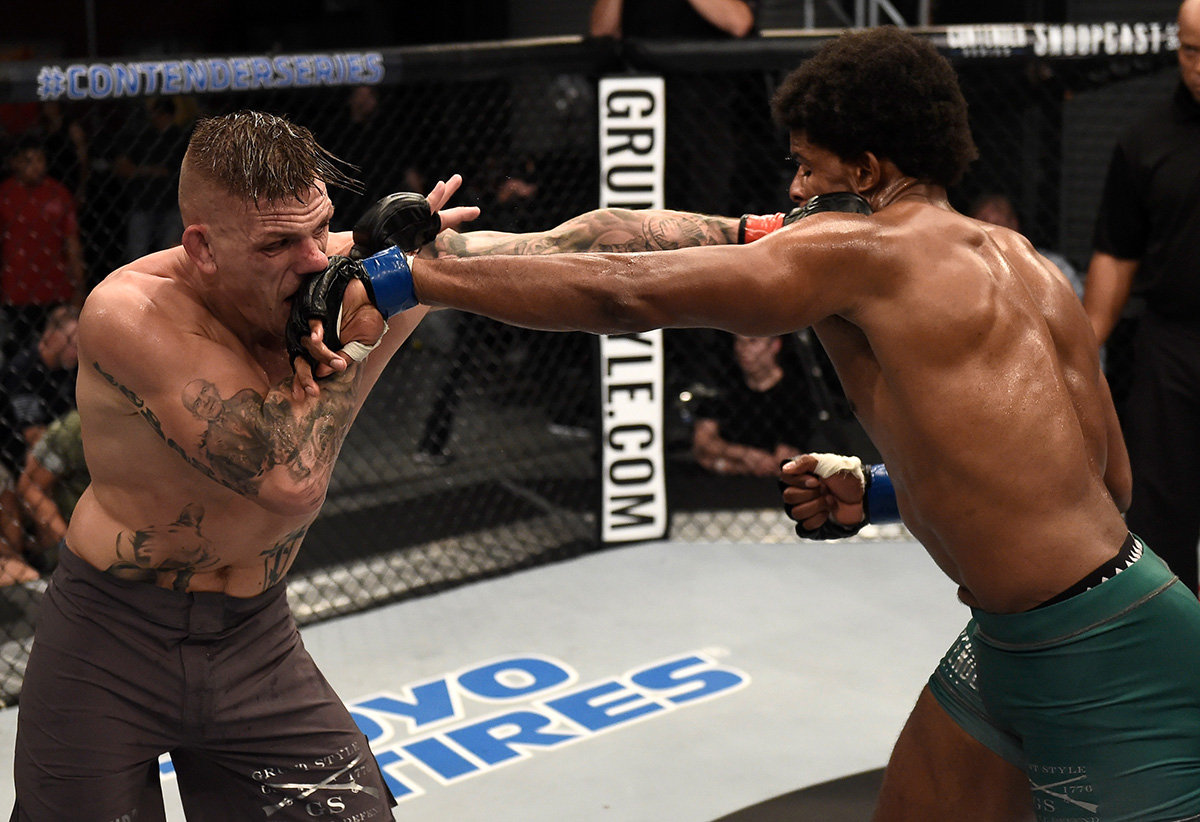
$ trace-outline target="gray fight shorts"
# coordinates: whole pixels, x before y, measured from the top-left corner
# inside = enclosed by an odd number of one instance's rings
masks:
[[[212,593],[184,593],[115,578],[94,568],[63,546],[58,567],[40,607],[36,635],[20,697],[14,771],[17,801],[11,820],[38,822],[100,822],[164,820],[159,756],[170,752],[188,822],[243,820],[391,820],[394,801],[364,736],[303,647],[282,583],[251,599]]]

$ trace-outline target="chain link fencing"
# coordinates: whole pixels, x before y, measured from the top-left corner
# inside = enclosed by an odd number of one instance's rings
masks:
[[[568,42],[402,49],[387,51],[372,84],[250,83],[245,90],[148,93],[144,64],[107,64],[107,68],[0,67],[0,115],[10,159],[35,146],[58,190],[35,197],[11,185],[0,198],[5,257],[4,356],[7,489],[1,503],[6,573],[34,578],[0,588],[0,701],[15,701],[47,572],[53,565],[53,543],[22,498],[29,443],[71,405],[71,368],[35,359],[46,349],[45,305],[71,296],[14,297],[14,276],[34,284],[63,277],[29,249],[52,248],[64,259],[77,232],[86,290],[115,268],[148,251],[178,242],[180,224],[172,193],[180,155],[195,118],[246,108],[278,112],[313,130],[329,149],[358,168],[365,194],[335,193],[335,230],[347,229],[367,205],[391,190],[427,191],[435,181],[458,171],[467,180],[455,203],[482,206],[478,229],[521,231],[545,229],[596,206],[599,182],[597,81],[605,75],[663,75],[667,91],[666,206],[727,215],[788,210],[787,136],[770,121],[768,102],[782,76],[821,43],[821,37],[788,36],[727,43]],[[301,624],[598,549],[598,347],[591,336],[527,331],[459,312],[441,311],[424,321],[379,382],[346,440],[323,513],[312,527],[289,577],[290,602]],[[1030,48],[955,47],[944,31],[931,33],[960,71],[982,156],[951,200],[966,213],[990,195],[1002,195],[1034,245],[1057,252],[1080,273],[1087,265],[1092,220],[1110,148],[1133,111],[1167,93],[1175,81],[1172,53],[1036,56]],[[806,329],[765,345],[784,376],[783,412],[745,388],[746,355],[729,335],[705,329],[665,332],[665,452],[672,538],[693,541],[793,541],[778,506],[775,480],[723,464],[696,437],[700,426],[747,439],[764,453],[780,446],[856,453],[873,462],[879,457],[856,423],[819,341]],[[69,516],[68,457],[42,445],[42,489]],[[1107,361],[1116,394],[1127,379],[1128,360],[1118,333]],[[67,455],[79,437],[57,424],[51,441]],[[235,72],[262,62],[221,62]],[[72,101],[72,82],[91,90]],[[172,76],[160,60],[157,78]]]

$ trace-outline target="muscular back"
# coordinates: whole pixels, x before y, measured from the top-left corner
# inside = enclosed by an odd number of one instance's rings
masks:
[[[869,270],[858,273],[872,297],[815,326],[837,369],[858,417],[881,452],[895,480],[904,521],[951,577],[965,587],[964,598],[993,611],[1019,610],[1033,606],[1069,586],[1115,553],[1125,530],[1104,475],[1122,499],[1127,493],[1127,464],[1089,323],[1068,282],[1019,235],[928,204],[899,203],[877,215],[866,230],[876,250]]]
[[[420,260],[413,270],[417,296],[428,305],[448,305],[532,328],[618,333],[665,327],[708,327],[756,337],[786,333],[814,325],[836,367],[851,402],[893,475],[904,519],[942,568],[964,588],[963,599],[994,611],[1022,611],[1054,596],[1115,555],[1126,533],[1119,509],[1128,504],[1128,464],[1090,325],[1069,284],[1017,234],[960,216],[946,203],[944,191],[901,179],[901,190],[874,196],[891,202],[869,216],[828,212],[811,215],[749,245],[705,245],[647,254],[586,253]],[[626,231],[625,250],[661,248],[646,232]],[[698,232],[699,242],[729,241]],[[666,213],[661,219],[680,226],[685,222]]]

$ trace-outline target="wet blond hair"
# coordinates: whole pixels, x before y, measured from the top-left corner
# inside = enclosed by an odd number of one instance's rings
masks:
[[[292,123],[284,117],[262,112],[245,110],[199,120],[190,139],[181,172],[181,189],[186,188],[188,178],[194,175],[202,181],[238,198],[256,204],[293,197],[301,202],[317,181],[354,191],[361,191],[362,185],[340,169],[346,164],[319,144],[307,128]]]

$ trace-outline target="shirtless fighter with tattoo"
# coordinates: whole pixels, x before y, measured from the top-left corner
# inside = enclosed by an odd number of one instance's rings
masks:
[[[355,240],[367,243],[365,254],[391,245],[390,225],[381,219],[362,236],[328,233],[333,210],[325,186],[352,184],[306,130],[269,115],[243,112],[198,123],[182,166],[178,195],[185,224],[181,245],[137,260],[112,273],[90,294],[80,320],[78,403],[91,482],[70,519],[60,564],[43,601],[20,702],[15,770],[17,820],[100,822],[163,820],[158,757],[170,751],[189,820],[311,819],[333,811],[357,819],[391,819],[391,797],[365,739],[303,648],[281,583],[322,504],[336,456],[351,422],[385,365],[426,311],[422,307],[395,319],[368,363],[343,357],[316,397],[294,385],[284,332],[293,297],[306,277],[327,267],[327,253],[349,253]],[[424,217],[449,225],[474,217],[476,209],[452,209],[432,216],[462,181],[455,177],[430,193]],[[368,332],[379,338],[384,323],[367,317]]]
[[[308,328],[288,326],[294,307],[323,279],[332,255],[351,255],[378,272],[394,262],[397,248],[416,249],[438,232],[474,218],[477,208],[439,210],[462,182],[455,176],[428,195],[393,194],[370,207],[351,233],[329,234],[332,210],[325,186],[352,184],[306,130],[271,115],[243,112],[199,122],[180,171],[182,246],[146,256],[113,273],[89,295],[81,320],[78,401],[92,483],[71,518],[59,566],[44,600],[19,706],[14,820],[163,820],[157,758],[170,751],[189,819],[313,819],[335,796],[344,817],[389,819],[390,796],[361,733],[303,649],[281,584],[324,500],[333,465],[350,424],[386,364],[428,309],[408,306],[387,325],[370,305],[345,315],[341,332],[364,343],[333,352],[319,344],[320,360],[297,344]],[[472,253],[563,250],[626,250],[737,241],[737,220],[617,211],[583,214],[550,236],[442,232],[423,254],[451,253],[469,243]],[[647,218],[665,233],[644,234]]]

